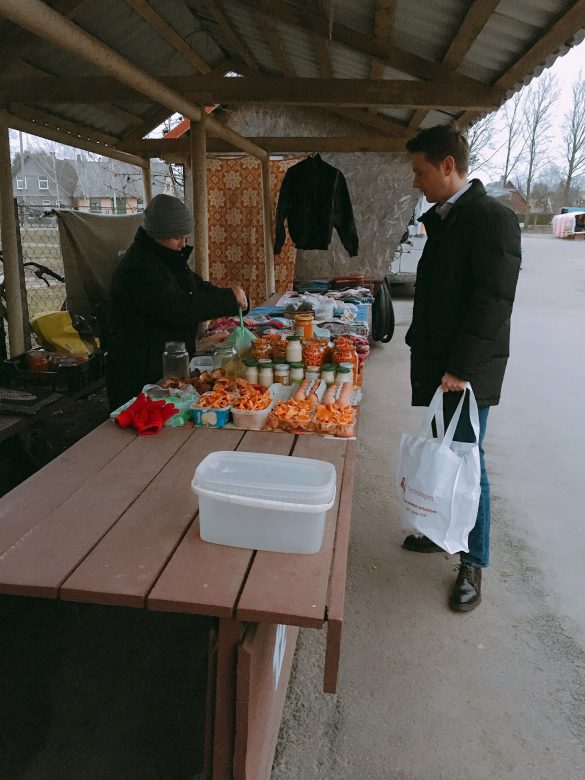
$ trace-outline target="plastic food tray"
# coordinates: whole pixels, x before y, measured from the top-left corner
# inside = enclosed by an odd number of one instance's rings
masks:
[[[228,421],[231,409],[231,405],[225,408],[219,409],[196,407],[192,407],[194,425],[204,427],[215,427],[217,428],[224,427]]]

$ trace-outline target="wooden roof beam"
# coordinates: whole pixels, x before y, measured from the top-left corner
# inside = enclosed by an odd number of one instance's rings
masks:
[[[455,69],[460,65],[469,50],[485,26],[501,0],[474,0],[467,12],[459,29],[442,60],[443,64]],[[414,114],[409,123],[409,128],[420,127],[428,112],[423,109],[419,109]]]
[[[233,24],[226,14],[220,1],[218,0],[203,0],[205,5],[222,32],[230,42],[234,49],[248,66],[256,71],[260,68],[254,56],[242,38],[237,32]]]
[[[427,81],[397,80],[277,78],[263,75],[254,75],[241,78],[205,77],[199,76],[152,79],[144,73],[147,82],[142,89],[130,79],[123,83],[117,78],[72,79],[67,81],[52,79],[22,79],[0,83],[0,99],[25,103],[54,101],[87,104],[100,103],[107,99],[138,101],[152,100],[168,106],[192,119],[189,112],[201,115],[200,105],[225,104],[268,104],[354,107],[374,105],[404,107],[435,107],[440,100],[440,107],[456,109],[487,109],[500,103],[504,96],[500,90],[486,85],[470,87],[459,82],[444,82],[439,95],[436,84]],[[214,130],[210,119],[210,132],[221,137],[221,133]],[[18,0],[0,0],[0,10],[5,2],[13,3]],[[222,132],[234,134],[221,126]],[[38,2],[38,0],[22,0],[22,2]]]
[[[323,78],[333,78],[333,72],[329,37],[320,33],[326,24],[321,5],[320,0],[305,0],[305,7],[311,15],[315,6],[318,12],[319,24],[315,25],[310,32],[316,52],[320,76]]]
[[[0,0],[0,13],[19,25],[42,38],[92,63],[136,91],[145,95],[151,100],[167,106],[173,111],[177,111],[194,121],[200,121],[202,114],[200,107],[141,69],[72,22],[54,11],[39,0]],[[236,133],[208,117],[207,124],[210,133],[222,138],[229,143],[261,159],[265,159],[267,155],[265,151],[247,141]]]
[[[495,86],[503,90],[509,90],[524,79],[527,74],[531,74],[536,67],[543,64],[553,52],[557,52],[561,47],[568,45],[574,39],[576,32],[583,28],[585,17],[585,0],[576,0],[568,11],[560,16],[547,33],[543,36],[532,46],[495,82]]]
[[[415,55],[394,44],[390,45],[386,42],[380,42],[376,38],[333,21],[331,39],[325,20],[313,11],[297,7],[281,0],[263,0],[260,8],[256,0],[233,0],[240,4],[266,14],[273,18],[309,31],[334,42],[342,44],[348,48],[370,56],[384,64],[417,78],[428,80],[440,80],[444,82],[465,84],[478,87],[484,86],[481,82],[454,72],[451,68]]]
[[[404,139],[384,136],[347,137],[343,136],[337,137],[328,136],[326,137],[250,137],[250,141],[257,143],[271,153],[277,154],[290,153],[330,152],[404,152]],[[183,137],[174,139],[147,139],[131,142],[123,142],[122,147],[130,152],[150,157],[178,159],[189,154],[189,137]],[[227,153],[235,151],[221,139],[208,138],[207,148],[209,152],[220,153]]]
[[[270,48],[274,60],[281,72],[288,77],[295,77],[296,73],[294,68],[283,45],[282,39],[275,25],[269,21],[266,15],[259,13],[256,9],[252,13],[257,24]]]
[[[94,128],[78,124],[62,118],[49,112],[18,103],[10,103],[7,108],[11,116],[16,116],[26,121],[33,122],[41,126],[43,125],[54,130],[61,131],[69,134],[74,138],[85,139],[104,146],[112,146],[115,150],[121,138],[100,131]]]
[[[21,29],[8,39],[2,42],[2,49],[0,53],[0,73],[4,71],[8,66],[14,62],[23,58],[32,46],[36,44],[38,39],[37,36],[25,30]],[[77,9],[87,1],[85,0],[56,0],[53,4],[53,10],[68,18],[72,16]]]
[[[512,89],[548,59],[552,52],[556,52],[564,46],[569,45],[574,38],[576,31],[582,29],[585,16],[585,0],[576,0],[568,11],[560,16],[547,33],[543,36],[520,57],[514,63],[504,74],[497,79],[495,86],[505,92]],[[486,111],[466,111],[458,120],[459,127],[465,128],[470,125],[483,115]]]
[[[394,16],[397,0],[376,0],[376,7],[374,21],[374,36],[381,44],[389,46],[394,22]],[[379,79],[384,78],[385,65],[375,58],[371,64],[370,73],[371,79]]]
[[[129,6],[143,18],[151,28],[155,29],[167,42],[176,51],[196,70],[203,75],[210,73],[211,69],[207,64],[157,11],[145,0],[126,0]]]
[[[5,115],[7,124],[12,128],[17,130],[76,148],[143,168],[147,165],[147,160],[142,157],[82,138],[63,131],[51,128],[44,124],[27,120],[7,112]]]

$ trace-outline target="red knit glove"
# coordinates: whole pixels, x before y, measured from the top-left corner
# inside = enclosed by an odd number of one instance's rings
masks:
[[[165,422],[168,419],[179,411],[172,403],[168,403],[162,399],[155,401],[144,395],[144,393],[140,393],[136,400],[125,410],[115,418],[117,423],[122,427],[134,427],[137,431],[139,435],[153,435],[159,433]]]
[[[145,394],[141,392],[131,405],[117,415],[115,420],[118,425],[123,428],[132,426],[136,415],[145,405],[147,400]]]

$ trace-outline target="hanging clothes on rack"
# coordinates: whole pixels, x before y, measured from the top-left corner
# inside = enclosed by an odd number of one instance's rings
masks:
[[[345,177],[338,169],[322,160],[320,154],[314,154],[293,166],[286,173],[280,191],[276,215],[276,236],[274,253],[279,254],[285,240],[285,221],[287,221],[289,233],[296,247],[303,250],[327,249],[330,244],[334,226],[350,258],[358,254],[359,242],[350,198]]]

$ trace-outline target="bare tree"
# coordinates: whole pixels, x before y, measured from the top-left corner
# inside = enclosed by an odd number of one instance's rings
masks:
[[[523,126],[523,135],[526,146],[526,202],[525,225],[528,226],[530,207],[529,203],[533,181],[546,160],[546,152],[550,141],[551,119],[552,110],[558,96],[557,79],[547,71],[538,78],[534,80],[527,89],[523,113],[525,118]]]
[[[526,144],[524,139],[523,128],[524,118],[522,110],[522,106],[524,98],[524,91],[522,90],[513,95],[502,107],[499,113],[501,117],[503,125],[503,132],[505,136],[504,148],[505,150],[504,165],[502,179],[504,184],[509,180],[524,152]]]
[[[564,121],[561,129],[564,145],[566,172],[564,187],[565,201],[568,205],[573,178],[581,173],[585,172],[585,80],[581,71],[572,86],[572,109],[565,114]]]
[[[477,169],[488,165],[495,153],[493,140],[495,127],[496,113],[493,112],[483,117],[471,126],[467,132],[467,138],[469,145],[469,169],[470,173]]]

